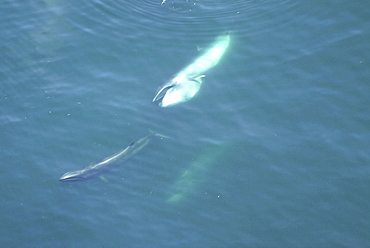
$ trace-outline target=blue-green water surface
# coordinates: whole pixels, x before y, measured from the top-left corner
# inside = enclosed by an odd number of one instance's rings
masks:
[[[1,5],[0,26],[0,149],[1,161],[0,186],[0,241],[1,247],[370,247],[370,111],[370,21],[367,1],[350,1],[196,0],[155,0],[119,1],[115,0],[69,1],[54,0],[16,1],[4,0]],[[219,35],[229,31],[232,38],[228,50],[217,66],[208,71],[198,94],[188,102],[164,109],[152,101],[158,88],[176,73],[194,60]],[[60,182],[58,178],[66,172],[79,169],[125,148],[132,142],[149,134],[149,129],[167,135],[172,139],[154,138],[147,146],[125,163],[105,174],[106,180],[93,179],[81,182]]]

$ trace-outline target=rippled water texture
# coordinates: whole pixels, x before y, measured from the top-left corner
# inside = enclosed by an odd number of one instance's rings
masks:
[[[0,243],[3,247],[368,247],[370,243],[369,189],[370,183],[369,86],[370,28],[367,3],[343,1],[278,1],[212,0],[64,1],[58,0],[22,2],[4,0],[0,17],[0,122],[1,186]],[[201,55],[212,43],[217,36],[228,32],[232,35],[230,45],[218,64],[206,72],[200,90],[190,101],[163,109],[152,101],[159,87]],[[80,182],[62,182],[58,180],[64,173],[80,169],[110,156],[149,134],[152,130],[171,138],[155,137],[150,143],[124,163],[104,173],[104,181],[97,178]]]

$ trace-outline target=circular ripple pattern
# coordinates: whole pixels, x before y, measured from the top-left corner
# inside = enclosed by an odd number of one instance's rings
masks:
[[[267,26],[274,21],[276,16],[282,16],[298,3],[290,0],[282,1],[250,1],[236,0],[232,1],[173,0],[160,0],[152,1],[148,0],[128,1],[122,2],[110,0],[108,1],[85,1],[85,5],[73,6],[75,5],[68,6],[76,11],[75,19],[71,21],[73,25],[87,32],[98,32],[98,35],[104,35],[106,29],[117,28],[117,32],[121,33],[125,32],[125,35],[140,35],[140,33],[149,32],[154,33],[161,38],[161,33],[170,31],[177,39],[185,40],[199,39],[198,36],[207,37],[213,37],[221,32],[228,31],[244,34],[254,32],[263,32],[263,28],[258,20],[265,20]],[[250,30],[245,30],[245,23],[251,23]],[[259,22],[259,27],[253,24]],[[81,26],[82,24],[90,26]]]

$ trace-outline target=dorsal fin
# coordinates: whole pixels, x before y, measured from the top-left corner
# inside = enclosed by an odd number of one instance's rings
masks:
[[[128,146],[133,146],[134,145],[136,141],[134,141]]]

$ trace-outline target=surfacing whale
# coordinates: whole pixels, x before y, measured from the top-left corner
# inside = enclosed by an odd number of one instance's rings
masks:
[[[174,76],[169,82],[164,84],[157,93],[152,102],[159,101],[159,106],[164,107],[172,106],[176,104],[190,100],[199,90],[202,83],[203,73],[216,65],[219,61],[225,52],[230,42],[230,34],[218,36],[212,46],[208,49],[198,58],[192,63],[186,67]]]
[[[82,169],[65,173],[59,180],[64,182],[69,181],[82,181],[99,176],[108,170],[121,164],[138,152],[148,144],[152,137],[157,136],[161,137],[170,138],[169,137],[156,133],[151,133],[145,137],[136,141],[132,142],[128,147],[121,151],[104,159],[100,162],[90,165]]]

